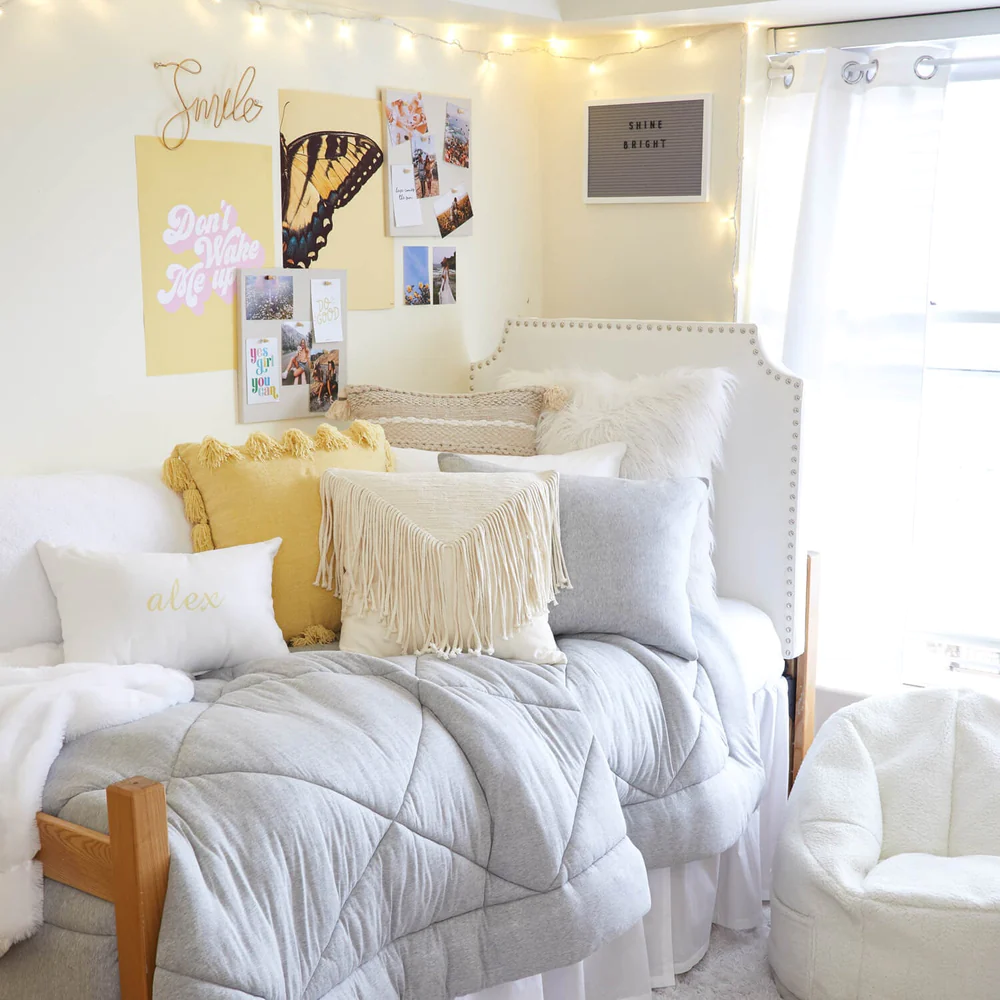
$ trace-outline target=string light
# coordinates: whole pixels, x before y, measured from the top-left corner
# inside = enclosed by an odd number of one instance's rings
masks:
[[[454,47],[464,54],[490,58],[497,56],[507,57],[528,54],[544,54],[552,58],[598,66],[593,72],[603,72],[605,62],[609,59],[660,50],[683,43],[684,48],[692,48],[694,41],[727,30],[727,25],[710,26],[696,35],[682,39],[674,37],[658,42],[651,42],[652,35],[647,31],[634,31],[635,45],[630,48],[613,50],[587,55],[572,53],[567,40],[554,37],[544,41],[539,40],[518,46],[516,35],[504,33],[501,38],[502,49],[480,49],[466,45],[450,31],[443,35],[414,29],[390,16],[364,12],[347,13],[342,9],[306,8],[277,0],[252,0],[249,4],[254,32],[265,30],[267,11],[275,11],[305,18],[302,24],[307,27],[317,18],[328,17],[339,22],[338,36],[345,41],[351,37],[352,27],[355,23],[379,24],[402,33],[401,48],[410,51],[418,38]],[[0,0],[0,17],[8,5],[17,0]],[[223,0],[213,0],[220,5]],[[34,0],[39,4],[46,0]]]
[[[600,75],[603,71],[603,67],[596,61],[590,63],[589,67],[589,71],[591,75]]]

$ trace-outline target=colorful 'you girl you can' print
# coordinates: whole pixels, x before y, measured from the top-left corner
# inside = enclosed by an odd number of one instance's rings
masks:
[[[272,151],[269,146],[189,140],[176,150],[166,150],[157,137],[135,137],[147,375],[158,375],[225,370],[236,368],[237,318],[233,303],[239,269],[266,267],[273,262],[272,177]]]

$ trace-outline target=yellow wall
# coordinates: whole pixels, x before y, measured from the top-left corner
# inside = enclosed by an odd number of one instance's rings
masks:
[[[733,214],[738,172],[737,124],[741,100],[742,24],[719,29],[699,28],[676,34],[677,44],[629,57],[602,61],[600,74],[591,73],[588,62],[552,63],[545,77],[540,108],[542,169],[544,298],[546,314],[623,318],[685,318],[720,321],[733,317],[732,270],[735,228],[722,220]],[[710,202],[693,204],[586,204],[583,200],[585,108],[587,100],[671,96],[704,93],[713,94]],[[598,39],[578,48],[584,54],[610,49],[610,39]]]
[[[734,228],[720,220],[732,212],[737,166],[737,133],[742,27],[691,30],[692,48],[680,45],[610,61],[602,75],[590,75],[586,63],[557,62],[541,54],[498,59],[493,70],[455,50],[420,40],[409,53],[385,24],[358,24],[348,44],[337,38],[337,22],[317,17],[312,32],[280,12],[270,12],[264,32],[252,31],[247,5],[235,0],[147,0],[126,2],[12,3],[0,24],[0,298],[0,337],[7,361],[0,399],[0,473],[85,469],[118,470],[156,466],[177,442],[213,435],[239,443],[251,429],[236,423],[234,372],[152,377],[145,374],[134,149],[134,135],[156,133],[173,106],[169,75],[153,69],[151,62],[193,56],[203,62],[205,84],[230,86],[246,64],[254,62],[264,111],[253,124],[227,122],[218,131],[195,125],[197,137],[268,144],[274,148],[275,238],[278,229],[278,89],[300,88],[375,97],[384,85],[473,98],[475,236],[452,241],[459,250],[458,304],[350,314],[350,380],[440,391],[465,389],[468,361],[494,349],[506,316],[529,314],[726,319],[733,313],[730,279]],[[583,104],[589,99],[698,93],[714,93],[712,201],[705,205],[591,206],[583,203]],[[571,51],[628,47],[630,37],[575,42]],[[434,241],[396,240],[396,284],[404,244]],[[280,433],[289,424],[255,426]]]

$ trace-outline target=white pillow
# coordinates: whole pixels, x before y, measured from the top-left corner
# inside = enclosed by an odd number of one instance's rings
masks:
[[[722,368],[677,368],[660,374],[638,376],[627,381],[605,373],[576,370],[510,371],[500,376],[499,384],[506,389],[529,385],[558,385],[569,392],[569,402],[560,410],[543,412],[537,425],[536,440],[539,452],[563,453],[611,441],[624,441],[628,448],[621,465],[621,476],[631,479],[703,478],[711,480],[713,470],[720,465],[732,394],[736,385],[735,375]],[[695,529],[688,592],[694,606],[705,609],[715,607],[715,575],[711,557],[713,538],[708,504]]]
[[[507,638],[494,639],[492,655],[500,659],[555,665],[566,663],[566,657],[557,647],[546,613],[535,617]],[[339,647],[342,651],[359,653],[382,658],[405,655],[404,647],[389,635],[374,612],[355,614],[344,612],[342,619]]]
[[[555,471],[561,474],[580,475],[607,478],[618,478],[627,447],[626,443],[618,441],[558,454],[538,454],[531,456],[483,455],[463,454],[459,457],[492,462],[514,471]],[[395,471],[399,473],[429,472],[438,471],[437,452],[414,449],[394,449]]]
[[[57,602],[61,620],[65,661],[113,664],[153,663],[195,674],[260,658],[284,656],[289,653],[274,617],[271,588],[273,559],[282,541],[279,537],[269,541],[193,554],[92,552],[38,542],[37,549]]]
[[[322,516],[318,583],[342,599],[340,650],[378,656],[430,653],[484,652],[506,659],[549,664],[565,664],[548,623],[548,605],[568,583],[559,534],[558,475],[550,471],[466,475],[373,473],[331,470],[321,478]]]

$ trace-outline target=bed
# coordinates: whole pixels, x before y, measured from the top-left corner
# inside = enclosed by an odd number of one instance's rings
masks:
[[[411,700],[413,679],[440,701],[448,737],[469,761],[475,750],[456,690],[477,677],[476,697],[498,697],[535,736],[545,729],[530,720],[539,703],[572,719],[580,730],[575,752],[587,761],[565,815],[619,814],[576,842],[577,825],[552,847],[560,862],[548,872],[496,874],[473,850],[446,843],[452,857],[463,857],[520,890],[485,887],[483,905],[444,904],[433,925],[471,925],[463,941],[489,939],[490,960],[453,958],[443,979],[417,957],[440,932],[429,925],[391,939],[413,938],[411,951],[343,967],[320,993],[312,982],[321,964],[297,979],[281,950],[262,948],[259,975],[237,984],[203,966],[195,978],[179,967],[192,949],[210,967],[219,948],[211,934],[186,935],[180,897],[213,899],[222,882],[204,876],[234,828],[194,830],[178,790],[205,780],[215,754],[184,734],[184,711],[83,739],[65,749],[52,772],[39,825],[48,887],[44,930],[0,960],[0,999],[8,1000],[43,985],[51,998],[121,995],[124,1000],[253,996],[389,997],[405,964],[412,996],[465,996],[483,1000],[617,1000],[646,995],[703,957],[712,920],[743,929],[757,924],[768,890],[770,853],[787,787],[789,739],[786,665],[803,655],[806,634],[804,562],[795,535],[801,384],[762,356],[753,327],[623,321],[512,319],[495,353],[471,368],[470,389],[489,389],[505,367],[552,368],[570,355],[576,367],[604,367],[621,376],[683,364],[727,366],[740,378],[724,471],[716,483],[717,564],[723,623],[702,623],[710,654],[694,673],[654,652],[605,635],[562,640],[569,662],[562,677],[531,676],[520,691],[490,658],[398,663],[388,671],[321,651],[292,658],[292,665],[254,665],[242,676],[212,676],[199,682],[198,715],[260,708],[237,704],[248,692],[316,676],[318,684],[340,684],[356,674]],[[697,706],[686,754],[700,770],[677,784],[682,767],[644,774],[642,753],[618,752],[613,740],[622,723],[596,694],[600,680],[631,672],[643,681],[631,705],[683,741],[685,724],[669,707],[679,691]],[[676,790],[698,796],[711,779],[727,802],[726,822],[694,828]],[[178,518],[175,499],[144,483],[141,507],[160,524],[151,546],[175,544],[162,522]],[[284,940],[308,936],[308,922],[322,911],[284,900]],[[491,825],[511,807],[502,796],[523,778],[501,771],[488,810]],[[539,845],[566,819],[529,812],[511,838],[537,824]],[[76,544],[97,546],[100,529],[83,507]],[[252,837],[241,848],[242,879],[257,878]],[[278,771],[286,810],[292,808],[297,775]],[[705,724],[720,736],[700,757],[692,751]],[[570,903],[547,914],[538,898],[563,890]],[[138,525],[124,545],[143,548],[134,494],[127,515]],[[539,750],[535,777],[543,786],[554,761]],[[493,915],[504,906],[517,915],[505,937]],[[583,751],[588,733],[602,735],[600,760]],[[207,761],[178,772],[182,749]],[[62,995],[52,983],[52,963],[58,966]],[[262,910],[278,913],[273,893]],[[712,753],[721,744],[728,748],[721,763]],[[556,917],[562,933],[544,932]],[[120,781],[135,769],[144,779]],[[437,830],[438,842],[455,831]]]

